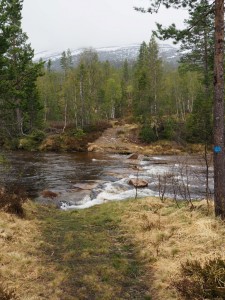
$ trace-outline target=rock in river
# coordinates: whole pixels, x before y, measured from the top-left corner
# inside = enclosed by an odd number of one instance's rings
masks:
[[[143,188],[148,186],[148,182],[146,180],[140,179],[130,179],[128,183],[131,185],[132,185],[137,188]]]
[[[134,160],[138,159],[139,155],[136,153],[132,153],[134,154],[129,155],[127,159],[131,159]]]

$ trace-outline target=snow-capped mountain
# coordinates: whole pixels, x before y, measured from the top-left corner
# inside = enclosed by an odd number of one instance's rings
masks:
[[[105,61],[107,60],[114,65],[117,66],[121,65],[124,61],[126,59],[131,62],[135,61],[139,55],[140,44],[131,44],[133,45],[121,46],[105,47],[94,49],[97,51],[98,55],[100,61]],[[173,64],[177,63],[179,58],[178,49],[170,45],[164,44],[159,44],[159,55],[166,61]],[[43,52],[36,53],[34,59],[36,61],[42,58],[45,61],[52,60],[52,65],[54,69],[60,69],[60,59],[62,52],[56,51],[41,51]],[[84,48],[74,50],[70,49],[72,56],[75,67],[79,61],[79,57],[81,53],[86,49]]]

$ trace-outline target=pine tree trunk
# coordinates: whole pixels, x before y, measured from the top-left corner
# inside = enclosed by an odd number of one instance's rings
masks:
[[[215,210],[215,214],[225,220],[225,163],[224,154],[225,156],[224,147],[224,65],[223,61],[224,59],[224,0],[215,0],[215,45],[214,68],[214,188]]]

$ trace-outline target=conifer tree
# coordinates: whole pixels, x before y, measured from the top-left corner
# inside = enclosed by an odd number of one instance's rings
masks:
[[[27,42],[28,36],[22,31],[21,24],[22,17],[21,14],[23,0],[1,0],[1,6],[3,9],[0,13],[0,19],[4,20],[1,22],[1,31],[5,34],[6,40],[8,46],[4,55],[4,67],[2,68],[4,71],[3,77],[4,91],[1,96],[2,100],[2,111],[5,118],[5,126],[8,126],[7,131],[14,135],[22,134],[31,130],[35,124],[33,121],[37,119],[40,108],[36,86],[36,78],[40,75],[43,63],[38,64],[34,64],[32,60],[34,53],[31,47]]]
[[[161,73],[161,60],[159,59],[158,46],[156,42],[154,37],[152,36],[148,45],[144,42],[141,44],[137,63],[135,75],[136,83],[135,108],[136,115],[144,122],[151,116],[156,115],[159,102],[159,93]]]

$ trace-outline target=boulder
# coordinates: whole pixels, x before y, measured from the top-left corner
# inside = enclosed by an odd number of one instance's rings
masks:
[[[128,183],[131,185],[132,185],[136,188],[143,188],[148,186],[148,182],[146,180],[140,179],[130,179]]]
[[[137,160],[139,156],[137,153],[132,153],[134,154],[129,155],[127,159]]]

